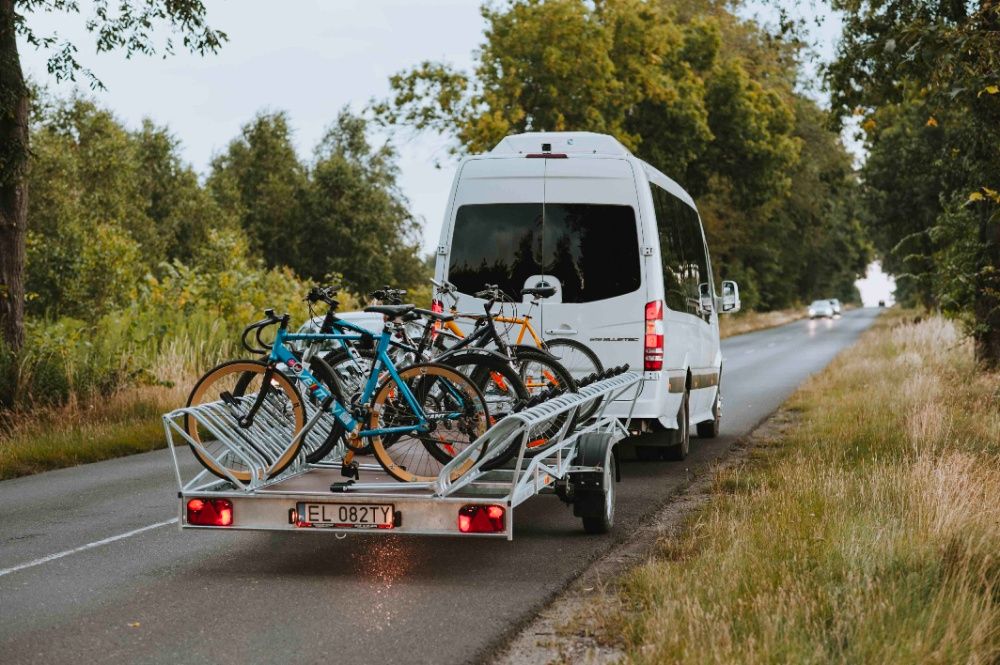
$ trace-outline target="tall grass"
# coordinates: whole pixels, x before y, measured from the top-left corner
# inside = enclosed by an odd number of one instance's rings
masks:
[[[87,321],[68,318],[29,320],[25,350],[16,357],[0,348],[0,479],[157,448],[165,445],[159,414],[182,405],[197,377],[222,360],[249,355],[239,345],[240,333],[248,323],[261,318],[265,307],[292,314],[293,326],[304,322],[308,311],[302,299],[309,285],[286,270],[266,270],[241,264],[225,271],[206,273],[176,263],[165,267],[160,279],[149,278],[137,291],[130,307]],[[357,306],[356,301],[344,293],[340,298],[344,310]]]
[[[897,313],[884,316],[859,344],[798,392],[789,405],[801,418],[794,428],[756,451],[750,462],[716,478],[713,500],[682,535],[659,542],[657,557],[626,575],[614,618],[605,627],[624,644],[629,662],[780,663],[997,663],[1000,653],[1000,376],[976,371],[969,342],[959,337],[951,323],[936,317],[914,323]]]

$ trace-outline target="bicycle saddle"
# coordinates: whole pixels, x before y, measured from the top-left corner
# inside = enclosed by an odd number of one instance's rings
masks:
[[[453,321],[455,317],[452,315],[433,311],[421,308],[415,308],[413,312],[428,318],[444,322]]]
[[[400,305],[385,305],[369,306],[365,308],[364,312],[383,314],[391,319],[395,319],[401,317],[415,309],[415,304],[402,304]]]
[[[532,295],[544,298],[550,297],[556,293],[556,288],[552,286],[547,285],[543,286],[540,286],[525,288],[520,292],[524,295]]]

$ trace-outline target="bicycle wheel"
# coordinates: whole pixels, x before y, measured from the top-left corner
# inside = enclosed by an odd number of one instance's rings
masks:
[[[374,363],[374,351],[366,349],[355,349],[356,356],[345,349],[340,349],[326,354],[323,359],[340,381],[345,395],[348,400],[361,394]]]
[[[303,452],[308,463],[316,463],[327,456],[344,434],[344,428],[331,412],[323,415],[303,440],[301,451]],[[324,385],[341,404],[346,404],[340,381],[326,363],[320,358],[313,358],[310,362],[310,371],[317,380]],[[247,371],[239,379],[233,391],[234,396],[240,397],[246,394],[247,388],[255,374]],[[311,416],[310,411],[320,408],[322,402],[313,394],[306,390],[306,398],[307,412],[307,416]],[[298,378],[293,373],[292,377]]]
[[[223,401],[227,403],[227,411],[232,420],[219,425],[231,428],[246,447],[247,454],[257,459],[264,467],[264,476],[269,479],[282,472],[291,464],[300,450],[302,442],[298,440],[293,446],[292,441],[305,424],[305,409],[298,391],[289,378],[276,370],[271,370],[269,383],[264,380],[269,368],[264,362],[252,360],[234,360],[219,365],[202,376],[192,390],[187,402],[188,407]],[[185,420],[185,429],[190,437],[206,450],[208,457],[189,441],[189,446],[199,462],[215,475],[227,480],[231,477],[243,483],[250,483],[253,474],[246,461],[224,444],[212,439],[209,432],[188,415]],[[265,397],[251,427],[242,427],[237,420],[247,414],[255,403],[262,388],[266,388]]]
[[[371,430],[414,426],[414,431],[372,438],[372,451],[378,461],[391,476],[403,482],[427,482],[435,480],[444,465],[475,442],[489,427],[489,411],[485,398],[472,381],[451,367],[432,363],[422,363],[399,370],[400,379],[410,390],[431,424],[427,432],[416,431],[419,418],[401,392],[399,384],[391,380],[387,381],[377,390],[371,405],[369,426]],[[450,475],[453,480],[462,475],[486,452],[484,448],[471,457]]]
[[[578,386],[571,373],[548,352],[530,347],[512,347],[514,365],[531,395],[535,395],[545,390],[558,388],[566,392],[578,392]],[[525,453],[525,457],[532,457],[543,452],[557,442],[553,439],[571,416],[571,412],[567,412],[555,417],[547,424],[529,434],[529,441]],[[567,429],[571,431],[577,421],[578,416],[574,416]]]
[[[566,368],[577,382],[591,374],[603,372],[604,367],[597,355],[587,346],[579,341],[561,338],[545,341],[545,348],[551,354]],[[603,399],[599,398],[592,401],[588,406],[581,410],[578,416],[580,421],[585,421],[596,413]]]
[[[490,354],[461,351],[441,356],[437,361],[456,369],[470,379],[482,393],[488,405],[492,424],[500,420],[528,399],[530,395],[518,373],[503,358]]]

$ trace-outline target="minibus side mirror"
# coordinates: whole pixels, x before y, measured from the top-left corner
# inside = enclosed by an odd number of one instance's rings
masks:
[[[722,292],[721,303],[721,312],[726,313],[734,313],[740,310],[741,305],[738,286],[735,281],[726,280],[721,283]]]

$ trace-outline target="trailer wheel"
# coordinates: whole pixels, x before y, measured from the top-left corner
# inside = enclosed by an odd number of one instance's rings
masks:
[[[617,463],[613,448],[613,442],[609,434],[593,433],[582,437],[576,462],[580,466],[601,466],[603,471],[577,474],[574,478],[574,514],[582,519],[584,531],[589,534],[604,534],[610,532],[614,524],[616,492],[615,483],[618,479]]]
[[[611,455],[604,475],[606,486],[600,494],[603,504],[601,514],[597,516],[582,516],[584,531],[589,534],[605,534],[610,532],[614,524],[615,504],[615,485],[616,465],[615,456]]]

